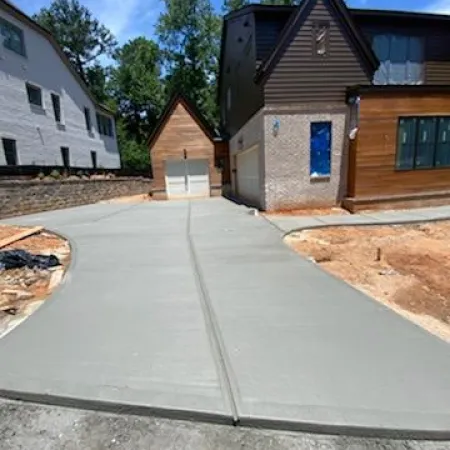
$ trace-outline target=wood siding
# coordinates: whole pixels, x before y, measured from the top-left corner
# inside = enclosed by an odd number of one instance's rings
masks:
[[[352,180],[353,184],[348,186],[349,197],[373,198],[391,196],[410,195],[431,192],[450,190],[450,168],[401,171],[395,169],[397,145],[398,118],[402,116],[450,115],[450,93],[435,94],[423,93],[408,94],[400,93],[365,93],[361,95],[359,132],[357,137],[356,150],[352,153],[354,161],[350,160],[349,167],[354,173],[349,174],[349,181]]]
[[[226,22],[224,59],[220,68],[222,75],[220,98],[221,118],[222,125],[230,137],[234,136],[244,125],[263,105],[263,91],[262,87],[253,82],[256,71],[255,23],[253,14],[249,13]],[[228,88],[231,93],[231,107],[228,111]]]
[[[355,50],[342,25],[336,17],[334,11],[321,0],[317,1],[310,11],[306,11],[307,17],[293,36],[273,71],[265,83],[265,105],[276,104],[309,103],[327,102],[332,103],[345,103],[346,87],[361,84],[371,84],[371,75],[366,73]],[[323,58],[313,55],[313,26],[316,21],[330,22],[328,55]]]
[[[450,83],[450,29],[441,29],[429,29],[426,33],[425,69],[425,84],[431,84],[442,85]]]
[[[203,129],[183,104],[179,102],[174,109],[172,113],[168,118],[150,150],[153,173],[153,191],[165,191],[165,160],[183,160],[185,151],[188,159],[207,159],[209,162],[209,168],[210,182],[212,187],[220,187],[222,183],[220,171],[215,166],[215,145],[205,133]]]

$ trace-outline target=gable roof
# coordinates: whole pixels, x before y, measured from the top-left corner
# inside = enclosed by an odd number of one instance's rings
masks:
[[[82,89],[98,109],[109,114],[114,115],[112,111],[97,101],[82,78],[74,68],[72,64],[54,37],[50,32],[28,16],[12,3],[8,0],[0,0],[0,8],[13,16],[14,18],[28,26],[48,40],[66,66],[78,82]]]
[[[379,62],[372,49],[359,29],[354,22],[343,0],[322,0],[331,6],[340,20],[363,63],[366,69],[370,73],[375,72],[378,67]],[[277,44],[269,57],[260,66],[255,77],[255,81],[259,83],[269,75],[276,65],[281,56],[282,52],[292,35],[306,18],[310,6],[314,5],[317,0],[303,0],[297,8],[297,11],[292,14],[289,19],[281,34]]]
[[[194,103],[181,93],[178,92],[174,94],[166,105],[162,114],[161,114],[155,127],[147,142],[148,147],[152,147],[164,128],[167,122],[175,109],[177,105],[181,103],[211,141],[216,141],[221,139],[217,134],[214,129],[205,118]]]

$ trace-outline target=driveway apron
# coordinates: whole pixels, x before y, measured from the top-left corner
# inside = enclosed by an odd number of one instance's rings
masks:
[[[153,203],[136,205],[97,205],[19,218],[8,222],[45,225],[69,236],[74,246],[74,263],[66,283],[39,311],[0,342],[0,389],[4,395],[55,402],[83,401],[99,407],[123,408],[184,416],[226,420],[251,425],[322,431],[424,437],[448,437],[450,428],[450,347],[298,255],[283,244],[281,232],[263,218],[250,215],[247,209],[220,198],[202,201]]]

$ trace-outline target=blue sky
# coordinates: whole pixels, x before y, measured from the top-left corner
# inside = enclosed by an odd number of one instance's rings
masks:
[[[149,37],[153,36],[154,25],[163,7],[163,0],[81,0],[115,35],[121,44],[132,38],[142,35]],[[346,0],[349,7],[380,9],[392,9],[444,13],[450,14],[450,0]],[[49,5],[52,0],[12,0],[17,6],[30,15],[38,11],[40,7]],[[219,11],[224,0],[213,0]]]

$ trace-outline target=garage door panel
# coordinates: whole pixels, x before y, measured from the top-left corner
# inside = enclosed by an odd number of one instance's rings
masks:
[[[169,197],[180,196],[184,196],[186,192],[185,162],[183,161],[166,161],[166,182],[167,190]]]
[[[257,146],[253,148],[237,155],[237,183],[238,195],[247,200],[254,202],[255,204],[259,204],[260,200],[260,189],[259,166],[259,149]]]
[[[166,161],[166,186],[169,199],[173,198],[201,196],[209,196],[210,192],[209,173],[209,167],[208,160],[191,160]]]
[[[190,195],[196,196],[197,195],[208,195],[210,190],[209,179],[209,174],[208,161],[204,160],[189,160],[188,165],[188,175],[189,189]]]

